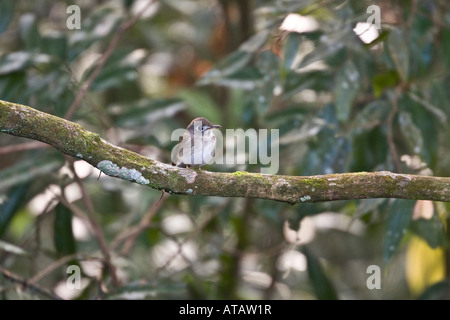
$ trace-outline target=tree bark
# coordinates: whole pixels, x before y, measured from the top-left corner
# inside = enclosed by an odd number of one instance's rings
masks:
[[[292,204],[306,202],[318,202],[340,200],[379,198],[423,199],[437,201],[450,201],[450,178],[391,173],[387,171],[348,173],[312,176],[293,176],[271,175],[238,171],[233,173],[213,172],[180,168],[153,160],[125,149],[115,146],[100,138],[98,134],[87,131],[78,124],[34,109],[27,106],[0,100],[0,132],[41,141],[68,155],[84,160],[108,175],[137,183],[173,194],[232,197],[243,197],[275,200]]]

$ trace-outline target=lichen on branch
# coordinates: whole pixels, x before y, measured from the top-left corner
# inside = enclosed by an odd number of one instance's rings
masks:
[[[108,175],[174,194],[232,197],[243,197],[267,199],[295,204],[295,203],[374,198],[424,199],[438,201],[450,201],[450,178],[400,174],[385,171],[379,172],[364,172],[309,176],[287,176],[242,172],[226,173],[180,168],[153,160],[125,149],[115,146],[101,138],[98,134],[87,131],[78,124],[37,110],[27,106],[0,100],[0,132],[41,141],[50,145],[65,154],[84,160]]]

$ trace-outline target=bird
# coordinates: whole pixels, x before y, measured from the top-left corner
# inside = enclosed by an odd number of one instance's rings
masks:
[[[172,165],[183,168],[198,167],[198,168],[205,165],[210,162],[215,155],[216,142],[216,138],[212,129],[219,128],[222,126],[218,125],[214,125],[207,119],[203,117],[200,117],[193,119],[187,127],[184,133],[180,138],[178,143],[174,148],[172,152]]]

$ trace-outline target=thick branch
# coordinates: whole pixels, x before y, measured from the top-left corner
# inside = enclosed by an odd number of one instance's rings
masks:
[[[391,173],[386,171],[369,173],[365,172],[310,176],[286,176],[241,172],[228,173],[201,171],[179,168],[156,161],[122,148],[116,147],[100,138],[97,134],[87,131],[77,124],[23,105],[7,102],[0,100],[0,132],[41,141],[49,144],[61,152],[86,161],[108,175],[137,183],[174,194],[232,197],[245,197],[267,199],[291,203],[374,198],[424,199],[438,201],[450,201],[450,177],[434,177]]]

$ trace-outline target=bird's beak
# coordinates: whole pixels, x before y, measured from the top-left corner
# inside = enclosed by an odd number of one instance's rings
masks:
[[[222,126],[218,125],[212,125],[211,127],[207,127],[207,129],[205,129],[205,131],[217,128],[220,128]]]

